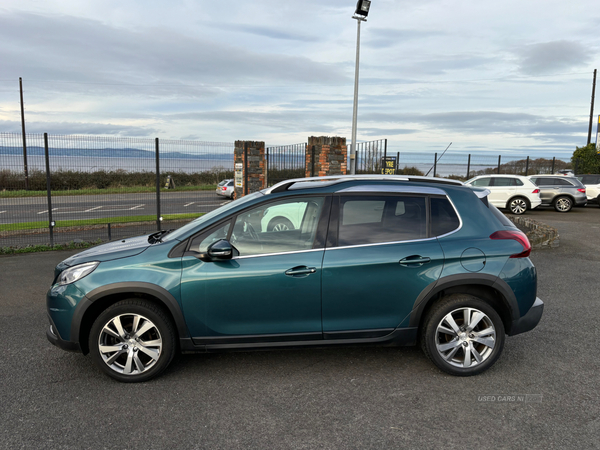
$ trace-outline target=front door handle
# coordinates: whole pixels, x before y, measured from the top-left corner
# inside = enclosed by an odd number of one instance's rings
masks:
[[[432,261],[429,257],[423,257],[419,255],[414,255],[412,256],[406,257],[399,261],[399,264],[406,267],[413,266],[421,266]]]
[[[286,271],[284,275],[293,276],[309,275],[315,273],[316,273],[316,268],[312,267],[302,266],[297,266]]]

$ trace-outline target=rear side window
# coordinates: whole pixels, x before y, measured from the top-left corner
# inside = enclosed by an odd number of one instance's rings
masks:
[[[427,237],[426,225],[427,221],[426,201],[425,197],[401,196],[368,196],[362,197],[354,196],[340,197],[340,213],[338,231],[338,246],[344,246],[403,241],[408,240],[422,239]]]
[[[565,179],[555,179],[556,183],[555,184],[563,186],[571,186],[572,188],[573,184],[571,182]]]
[[[448,199],[444,198],[431,198],[431,224],[432,236],[441,236],[455,230],[459,227],[460,223],[459,219],[454,209]]]
[[[504,186],[502,187],[511,186],[522,186],[523,184],[520,180],[513,178],[494,178],[493,181],[493,186]]]

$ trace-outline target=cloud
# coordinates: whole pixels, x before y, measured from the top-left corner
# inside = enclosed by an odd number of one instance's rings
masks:
[[[4,42],[0,49],[0,77],[5,78],[20,76],[38,79],[60,80],[64,82],[85,80],[90,83],[102,83],[118,85],[173,85],[173,89],[180,89],[182,85],[191,84],[202,93],[203,85],[210,84],[217,86],[280,83],[306,84],[315,83],[335,83],[347,81],[345,76],[333,65],[316,62],[304,57],[273,53],[260,53],[205,38],[195,38],[164,29],[139,29],[133,30],[109,26],[98,21],[68,16],[43,16],[27,13],[0,14],[0,41]]]
[[[294,32],[288,29],[242,24],[214,24],[210,26],[221,29],[226,29],[230,32],[242,32],[278,40],[285,40],[305,42],[317,42],[322,40],[320,37]]]
[[[531,44],[517,50],[516,52],[520,59],[520,67],[521,72],[531,75],[539,75],[568,70],[575,67],[586,65],[590,59],[590,50],[580,43],[571,41],[562,40],[550,42]]]
[[[151,127],[146,127],[100,123],[64,122],[32,122],[26,121],[26,130],[27,134],[40,134],[45,133],[57,135],[111,135],[127,137],[150,137],[158,134],[158,130]],[[0,121],[0,127],[4,132],[21,134],[21,123],[16,121]]]
[[[444,33],[437,31],[431,31],[407,29],[377,28],[373,28],[369,30],[363,45],[372,48],[376,48],[380,49],[389,48],[407,41],[410,40],[419,40],[442,35]]]

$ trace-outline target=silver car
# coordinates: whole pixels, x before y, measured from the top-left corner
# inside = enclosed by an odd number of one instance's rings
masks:
[[[216,189],[216,194],[222,196],[224,196],[228,198],[233,198],[235,189],[234,186],[234,180],[232,179],[227,179],[222,181],[218,184],[218,185]]]
[[[585,206],[587,203],[586,188],[577,178],[557,175],[534,175],[529,177],[540,189],[540,193],[542,201],[542,205],[554,207],[557,212],[569,212],[573,206]]]

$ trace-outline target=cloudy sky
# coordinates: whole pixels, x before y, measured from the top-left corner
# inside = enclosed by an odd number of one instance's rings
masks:
[[[350,141],[356,43],[355,0],[223,0],[217,1],[199,0],[2,0],[0,7],[0,132],[20,132],[18,78],[23,77],[27,131],[60,134],[92,134],[228,142],[238,139],[264,140],[269,145],[297,144],[312,135],[346,136]],[[452,152],[487,152],[537,156],[567,156],[586,143],[594,68],[600,68],[599,9],[593,0],[506,0],[499,2],[464,0],[373,0],[368,22],[362,25],[358,141],[388,138],[391,152],[441,152],[452,141]],[[599,100],[594,117],[600,113]]]

